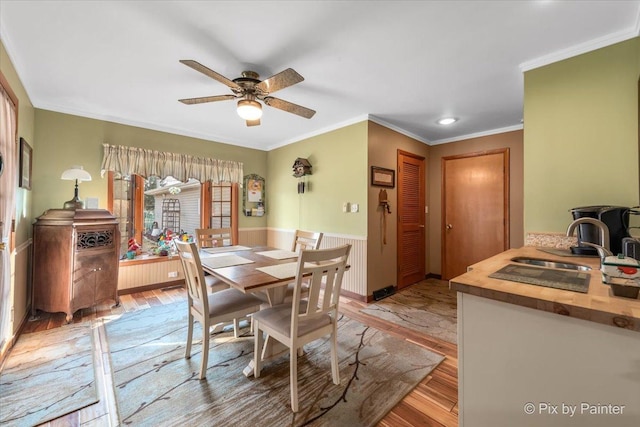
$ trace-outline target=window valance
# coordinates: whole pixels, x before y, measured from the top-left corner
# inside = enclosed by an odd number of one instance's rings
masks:
[[[190,178],[203,182],[210,181],[217,183],[227,182],[242,185],[243,175],[243,164],[239,162],[191,156],[189,155],[158,151],[134,147],[118,146],[103,144],[104,150],[101,172],[103,177],[106,171],[111,171],[126,175],[136,174],[146,178],[153,176],[163,178],[170,176],[185,182]]]

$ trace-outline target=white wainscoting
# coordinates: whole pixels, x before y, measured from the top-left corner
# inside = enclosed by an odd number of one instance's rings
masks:
[[[184,280],[184,273],[180,261],[178,257],[174,257],[173,259],[160,262],[126,265],[125,262],[120,263],[118,281],[118,290],[123,290],[142,287],[155,284],[180,280]],[[169,277],[169,273],[177,272],[177,277]]]
[[[321,243],[320,248],[327,248],[339,246],[346,244],[351,244],[352,246],[348,262],[350,265],[350,270],[344,276],[342,289],[349,292],[359,295],[363,298],[367,296],[367,241],[365,237],[333,234],[328,234],[324,233]],[[276,229],[270,228],[267,231],[267,245],[278,248],[290,250],[292,245],[295,230]]]

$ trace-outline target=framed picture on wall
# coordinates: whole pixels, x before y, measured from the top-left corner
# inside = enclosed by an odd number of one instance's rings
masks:
[[[31,189],[32,156],[32,149],[24,138],[20,137],[20,152],[19,175],[19,187],[29,190]]]
[[[371,166],[371,185],[376,186],[388,187],[393,188],[395,185],[395,171],[391,169],[381,168],[382,167]]]

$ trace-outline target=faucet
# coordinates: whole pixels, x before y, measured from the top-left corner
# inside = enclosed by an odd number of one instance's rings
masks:
[[[591,224],[597,226],[600,231],[600,245],[589,242],[579,241],[579,245],[585,245],[596,249],[601,260],[602,263],[607,256],[612,256],[609,245],[609,230],[607,225],[601,221],[593,218],[585,217],[574,220],[568,227],[566,235],[568,236],[572,236],[576,227],[581,224]]]
[[[608,249],[596,244],[589,242],[580,242],[584,245],[586,245],[592,247],[596,249],[601,260],[601,262],[604,262],[606,257],[609,256],[613,256],[613,253]]]

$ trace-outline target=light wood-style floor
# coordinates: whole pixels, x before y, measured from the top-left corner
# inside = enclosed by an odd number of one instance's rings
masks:
[[[445,360],[381,420],[377,427],[458,426],[458,366],[456,345],[359,312],[367,304],[344,298],[341,302],[341,312],[348,316],[368,325],[413,342],[445,356]],[[186,292],[182,287],[149,291],[121,296],[121,306],[113,309],[110,304],[102,304],[91,309],[79,310],[71,321],[75,323],[122,313],[185,300]],[[113,394],[109,396],[109,387],[112,387],[110,367],[106,361],[99,370],[104,376],[96,381],[104,387],[99,387],[101,395],[98,403],[42,425],[48,427],[56,427],[60,426],[77,427],[85,425],[108,425],[110,420],[114,420],[115,403]],[[27,322],[22,333],[27,333],[59,327],[65,323],[65,315],[61,313],[54,314],[40,313],[39,319]],[[100,359],[108,361],[108,356]]]

